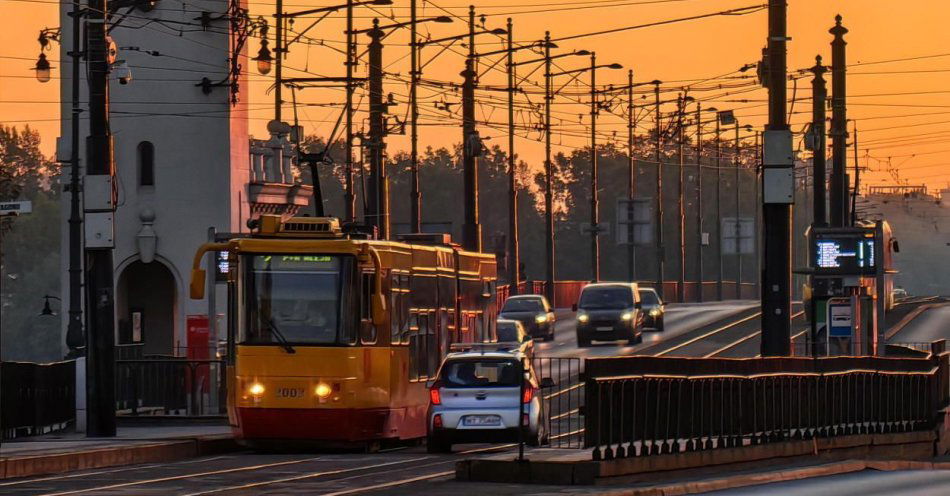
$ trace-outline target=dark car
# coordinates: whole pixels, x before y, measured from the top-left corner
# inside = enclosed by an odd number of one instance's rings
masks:
[[[555,315],[550,305],[543,295],[519,295],[508,298],[499,315],[500,319],[516,320],[521,322],[528,334],[535,338],[541,337],[546,341],[554,340],[555,324]]]
[[[592,341],[605,341],[626,340],[630,344],[639,343],[642,339],[642,314],[637,283],[599,283],[586,286],[582,291],[578,302],[575,306],[576,315],[576,332],[578,347],[588,347]]]
[[[664,303],[654,288],[638,288],[641,302],[641,311],[643,315],[643,327],[646,329],[652,329],[661,333],[664,329],[664,320],[666,303]]]

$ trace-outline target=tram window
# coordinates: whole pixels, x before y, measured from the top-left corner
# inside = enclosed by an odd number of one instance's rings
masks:
[[[362,273],[361,290],[361,311],[360,316],[362,320],[372,320],[372,301],[374,286],[374,275],[370,273]]]
[[[419,379],[420,373],[418,356],[420,352],[420,347],[419,330],[420,320],[418,314],[412,313],[410,319],[410,330],[408,338],[409,344],[409,350],[408,354],[409,360],[409,380],[415,380]]]
[[[429,318],[428,314],[420,314],[418,318],[419,323],[417,336],[418,348],[418,355],[416,356],[417,368],[420,379],[428,376],[427,358],[429,351],[427,336],[429,332]]]
[[[437,371],[441,356],[438,344],[437,335],[437,321],[434,315],[431,315],[431,324],[427,329],[426,340],[427,338],[427,368],[429,377],[433,377]]]

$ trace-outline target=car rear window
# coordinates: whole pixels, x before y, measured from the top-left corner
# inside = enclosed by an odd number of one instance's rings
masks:
[[[440,379],[446,387],[456,388],[475,387],[510,387],[519,386],[518,377],[519,366],[516,361],[508,360],[489,360],[460,360],[447,362],[443,367]]]
[[[501,312],[514,312],[537,311],[543,310],[540,300],[534,299],[508,299],[506,302]]]
[[[600,287],[598,288],[590,288],[583,290],[579,304],[580,308],[591,309],[625,309],[631,306],[633,301],[631,289],[626,287]]]
[[[499,323],[497,326],[497,337],[499,342],[515,342],[521,340],[516,325],[505,323]]]

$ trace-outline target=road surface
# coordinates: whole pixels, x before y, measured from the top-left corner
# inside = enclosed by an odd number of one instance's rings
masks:
[[[490,492],[497,494],[550,494],[566,488],[494,484],[484,487],[453,481],[455,462],[462,458],[515,450],[513,445],[482,445],[457,445],[453,454],[443,455],[427,454],[423,446],[404,446],[373,454],[329,452],[325,453],[236,453],[162,465],[156,464],[78,472],[69,474],[0,482],[0,494],[8,495],[137,494],[159,495],[252,494],[402,494],[453,495]],[[601,343],[588,348],[577,348],[572,316],[565,316],[557,323],[555,342],[536,342],[536,355],[559,358],[586,356],[610,356],[635,354],[701,356],[743,352],[754,357],[758,346],[751,346],[758,327],[759,316],[755,302],[736,302],[669,305],[664,333],[646,332],[642,344],[630,347],[624,342]],[[580,492],[596,492],[596,488],[583,488]],[[739,340],[743,346],[729,346]],[[566,373],[558,378],[565,384]]]

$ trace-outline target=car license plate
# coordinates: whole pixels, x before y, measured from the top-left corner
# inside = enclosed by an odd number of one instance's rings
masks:
[[[607,327],[597,327],[596,330],[599,331],[613,331],[613,327],[609,327],[609,326]]]
[[[463,425],[468,426],[498,426],[501,422],[500,416],[496,415],[470,415],[463,418]]]

